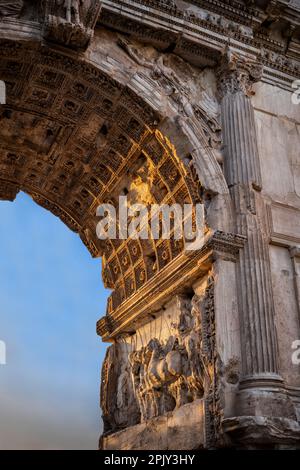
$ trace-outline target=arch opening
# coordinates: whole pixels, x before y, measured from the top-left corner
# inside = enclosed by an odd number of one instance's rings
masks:
[[[92,259],[78,237],[50,213],[38,206],[25,193],[20,193],[14,203],[0,201],[1,235],[1,258],[0,275],[1,283],[0,340],[6,344],[5,364],[0,361],[1,391],[0,414],[0,446],[1,450],[18,449],[95,449],[101,426],[98,402],[98,389],[95,383],[99,374],[99,362],[104,358],[105,348],[94,333],[94,326],[108,295],[99,279],[99,261]]]

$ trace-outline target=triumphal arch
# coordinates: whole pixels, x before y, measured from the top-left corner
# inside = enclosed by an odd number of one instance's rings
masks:
[[[101,399],[104,427],[100,443],[101,449],[192,449],[230,446],[244,448],[297,448],[300,444],[300,188],[300,0],[0,0],[0,79],[6,89],[6,103],[0,106],[0,199],[13,201],[20,190],[27,192],[36,203],[49,210],[80,236],[92,256],[102,258],[103,283],[112,293],[97,325],[97,333],[110,345],[102,368]],[[132,202],[147,204],[202,204],[205,209],[205,237],[199,248],[187,251],[184,239],[98,239],[96,210],[100,203],[116,203],[120,195],[127,195]]]

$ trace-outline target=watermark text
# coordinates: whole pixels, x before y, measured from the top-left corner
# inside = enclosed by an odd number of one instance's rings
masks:
[[[295,340],[292,344],[292,348],[294,351],[292,355],[292,364],[295,365],[300,365],[300,338],[299,340]]]
[[[205,227],[205,211],[203,203],[194,205],[190,204],[175,204],[171,205],[165,204],[160,205],[154,204],[149,206],[137,203],[131,205],[126,196],[119,196],[119,203],[117,208],[111,203],[100,204],[97,209],[97,216],[102,218],[97,224],[96,231],[98,239],[103,240],[112,239],[114,240],[119,239],[124,240],[129,238],[134,239],[146,240],[150,239],[157,240],[161,239],[163,240],[172,239],[177,240],[184,239],[186,250],[196,250],[201,249],[204,243]]]
[[[0,340],[0,365],[6,365],[6,343],[4,341]]]
[[[6,104],[6,86],[4,81],[0,80],[0,105],[2,105]]]

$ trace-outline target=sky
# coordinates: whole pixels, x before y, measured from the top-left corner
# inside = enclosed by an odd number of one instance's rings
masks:
[[[14,203],[0,201],[0,340],[6,343],[6,365],[0,365],[0,450],[21,449],[97,449],[99,436],[101,432],[101,414],[99,406],[100,371],[106,347],[96,333],[96,321],[105,314],[106,302],[109,292],[104,289],[101,277],[101,260],[93,259],[79,237],[68,229],[59,219],[33,202],[29,196],[20,193]]]

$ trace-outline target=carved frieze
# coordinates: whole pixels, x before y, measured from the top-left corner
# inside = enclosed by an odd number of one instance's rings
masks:
[[[143,347],[129,354],[129,359],[135,395],[139,406],[142,421],[146,421],[152,418],[181,407],[185,404],[203,397],[207,377],[201,354],[201,320],[198,310],[192,313],[190,299],[179,296],[177,300],[180,312],[179,321],[171,325],[171,336],[163,339],[153,338]]]

